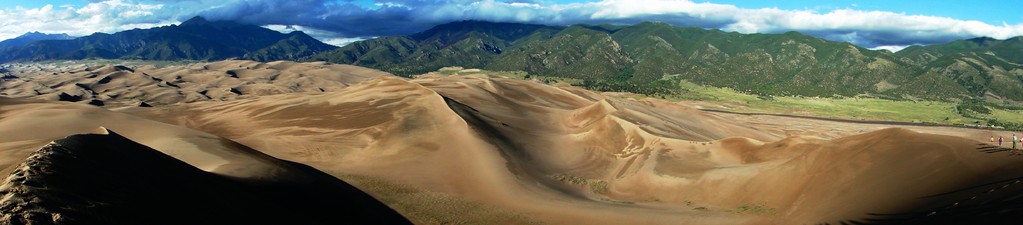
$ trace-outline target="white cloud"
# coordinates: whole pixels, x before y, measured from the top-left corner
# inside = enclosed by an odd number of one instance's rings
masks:
[[[658,0],[644,0],[640,2],[635,1],[613,0],[604,0],[604,1],[579,5],[579,7],[588,8],[584,11],[593,11],[591,18],[598,19],[618,19],[639,17],[657,15],[683,15],[696,18],[716,20],[727,19],[736,15],[740,9],[735,6],[709,3],[696,3],[688,1]]]
[[[377,2],[373,4],[377,6],[378,7],[391,7],[402,8],[411,9],[411,7],[405,5],[400,3],[390,2]]]
[[[266,28],[283,33],[288,33],[296,31],[301,31],[327,44],[342,47],[354,42],[368,39],[376,37],[369,37],[365,38],[361,37],[344,37],[340,34],[335,32],[296,25],[279,25],[275,24],[273,25],[265,25],[264,28]]]
[[[323,42],[334,46],[341,47],[345,46],[352,43],[359,41],[365,40],[368,38],[361,38],[358,37],[354,38],[332,38],[318,39]],[[371,38],[376,38],[374,37],[368,37]]]
[[[884,46],[879,46],[872,48],[869,49],[874,50],[887,50],[893,52],[897,52],[910,46],[906,45],[886,45]]]
[[[0,39],[9,39],[28,32],[37,31],[45,33],[65,33],[76,36],[83,36],[98,32],[111,33],[124,30],[138,28],[147,28],[174,24],[179,22],[170,18],[151,18],[165,6],[161,4],[149,4],[130,2],[119,0],[109,0],[105,1],[92,2],[79,8],[64,5],[56,8],[50,4],[37,8],[26,9],[21,7],[0,11]]]

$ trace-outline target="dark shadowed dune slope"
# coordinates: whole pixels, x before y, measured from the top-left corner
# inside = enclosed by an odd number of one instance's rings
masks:
[[[102,128],[98,134],[78,134],[54,141],[29,156],[0,186],[0,224],[408,224],[409,222],[396,212],[366,194],[342,181],[304,165],[289,162],[303,177],[284,181],[232,178],[207,172]]]

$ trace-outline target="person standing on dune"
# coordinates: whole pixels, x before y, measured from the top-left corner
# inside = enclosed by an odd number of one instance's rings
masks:
[[[1000,136],[998,139],[998,146],[1001,147],[1003,142],[1003,137]]]
[[[1016,147],[1018,139],[1018,138],[1015,133],[1014,135],[1013,133],[1012,137],[1011,142],[1012,140],[1012,149],[1014,150],[1018,149]]]

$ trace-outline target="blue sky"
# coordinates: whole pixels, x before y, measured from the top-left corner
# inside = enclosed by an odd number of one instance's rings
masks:
[[[195,16],[201,16],[214,20],[230,20],[259,25],[280,31],[301,30],[325,42],[340,45],[356,40],[379,36],[404,35],[424,30],[439,24],[462,20],[476,20],[563,25],[582,23],[632,24],[643,21],[660,21],[682,26],[690,26],[746,33],[777,33],[795,31],[835,41],[847,41],[864,47],[897,50],[909,45],[942,43],[958,39],[986,36],[1003,39],[1023,34],[1023,1],[974,0],[970,1],[886,1],[880,0],[834,1],[786,0],[767,1],[757,0],[443,0],[49,0],[0,0],[0,39],[8,39],[27,32],[64,33],[81,36],[97,32],[110,33],[129,29],[171,25]]]

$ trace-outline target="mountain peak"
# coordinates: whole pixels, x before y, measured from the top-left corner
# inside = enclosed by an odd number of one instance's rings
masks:
[[[28,32],[20,36],[21,37],[30,36],[43,35],[45,34],[37,31],[30,31],[32,32]]]
[[[201,16],[195,16],[181,23],[181,27],[182,26],[196,25],[209,23],[210,22],[203,17]]]
[[[37,31],[31,31],[33,32],[28,32],[24,34],[17,37],[15,38],[19,38],[26,39],[24,38],[33,39],[73,39],[73,37],[64,33],[56,34],[50,34],[44,33]]]
[[[302,31],[294,30],[296,31],[292,31],[286,34],[290,35],[295,35],[304,36],[308,36],[308,34]]]
[[[320,42],[319,40],[310,36],[306,33],[301,31],[293,31],[286,34],[287,35],[289,39],[300,39],[315,42]]]
[[[969,39],[966,40],[966,41],[974,43],[980,46],[988,46],[1002,41],[999,40],[994,38],[983,36],[984,37],[980,37]]]
[[[969,39],[967,40],[976,41],[984,41],[997,40],[997,39],[990,37],[984,36],[980,36],[982,37],[978,37]]]
[[[29,32],[14,38],[6,40],[0,41],[0,48],[5,47],[17,47],[24,46],[28,44],[36,41],[47,40],[68,40],[75,39],[75,37],[65,34],[49,34],[43,33],[36,31],[32,31],[34,32]]]
[[[803,35],[803,34],[797,31],[788,31],[782,34],[786,35],[790,35],[788,36],[797,35]]]

